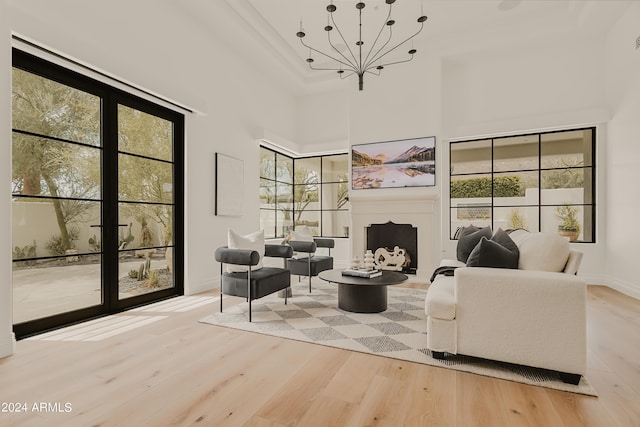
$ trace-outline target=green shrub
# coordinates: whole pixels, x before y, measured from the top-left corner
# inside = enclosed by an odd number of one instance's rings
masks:
[[[35,258],[37,255],[37,247],[35,239],[32,245],[27,245],[21,248],[17,246],[14,247],[13,252],[13,260],[16,260],[28,258]],[[30,266],[35,264],[35,261],[32,260],[28,261],[24,261],[15,264],[21,266]]]
[[[490,177],[483,177],[481,178],[475,178],[453,181],[451,183],[451,189],[450,194],[451,198],[480,198],[492,196],[492,181]],[[493,197],[516,197],[524,195],[524,189],[522,188],[521,181],[519,176],[499,176],[493,178]]]
[[[66,248],[63,243],[61,235],[54,235],[46,242],[45,247],[52,255],[65,255],[67,249],[72,249],[70,248]],[[72,228],[68,230],[70,242],[73,248],[73,242],[78,240],[79,234],[79,230],[76,228]]]

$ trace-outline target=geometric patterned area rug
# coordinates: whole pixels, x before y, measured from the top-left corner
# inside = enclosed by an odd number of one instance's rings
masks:
[[[583,376],[579,385],[567,384],[559,380],[558,372],[459,355],[447,355],[445,360],[434,359],[426,348],[426,316],[424,310],[426,290],[388,286],[388,309],[381,313],[351,313],[338,308],[337,300],[338,286],[317,279],[313,281],[312,294],[308,293],[308,284],[292,283],[293,296],[284,305],[284,299],[272,294],[252,302],[252,322],[248,322],[248,303],[244,302],[228,307],[223,307],[224,312],[211,314],[199,322],[344,349],[478,374],[543,387],[594,396],[598,396],[596,391]]]

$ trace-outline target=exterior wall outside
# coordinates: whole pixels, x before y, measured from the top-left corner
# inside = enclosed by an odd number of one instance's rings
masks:
[[[22,247],[36,243],[37,251],[37,256],[48,256],[53,254],[48,253],[45,247],[47,241],[54,235],[59,235],[59,229],[55,217],[54,208],[52,202],[41,202],[36,204],[31,202],[12,202],[12,216],[13,224],[38,224],[38,227],[17,227],[13,230],[12,247]],[[76,249],[81,252],[92,252],[88,240],[97,234],[94,228],[90,228],[86,225],[94,222],[90,220],[77,227],[79,231],[78,238],[74,243]],[[127,248],[135,248],[141,245],[140,235],[142,227],[140,223],[133,218],[124,217],[120,221],[124,224],[132,224],[130,233],[134,236],[134,240]],[[164,231],[157,221],[150,221],[148,225],[153,237],[153,245],[164,245]],[[87,218],[94,219],[98,224],[100,216],[99,208],[96,208],[87,213]],[[120,230],[122,236],[126,236],[129,230],[127,226]]]

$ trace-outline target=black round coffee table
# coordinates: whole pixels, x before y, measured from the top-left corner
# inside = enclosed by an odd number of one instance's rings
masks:
[[[385,311],[387,308],[387,286],[399,284],[407,280],[407,276],[402,273],[394,271],[383,271],[381,276],[369,279],[342,275],[342,269],[334,269],[324,271],[319,274],[319,278],[328,282],[338,284],[338,307],[346,311],[360,313],[376,313]]]

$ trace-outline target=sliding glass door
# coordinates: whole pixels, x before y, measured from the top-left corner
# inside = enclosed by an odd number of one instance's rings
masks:
[[[14,329],[18,338],[77,321],[109,313],[182,293],[182,178],[183,116],[177,113],[25,53],[14,50],[12,75],[13,83],[12,187],[13,295]]]

